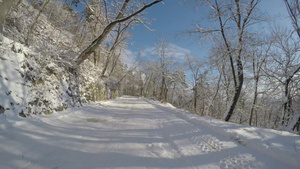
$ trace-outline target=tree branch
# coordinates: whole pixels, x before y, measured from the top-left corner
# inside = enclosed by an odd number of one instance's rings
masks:
[[[101,35],[97,38],[80,54],[75,60],[76,65],[79,66],[83,61],[87,59],[91,53],[95,51],[95,50],[106,38],[108,34],[109,34],[116,24],[126,21],[133,17],[137,15],[146,9],[152,6],[157,3],[161,2],[163,0],[156,0],[144,6],[135,12],[128,16],[121,18],[127,5],[127,3],[131,0],[125,0],[123,5],[115,21],[112,22],[105,27]]]

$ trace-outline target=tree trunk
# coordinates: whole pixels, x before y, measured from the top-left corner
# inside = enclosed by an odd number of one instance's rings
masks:
[[[108,53],[106,58],[107,58],[104,66],[102,70],[101,76],[104,76],[110,62],[110,59],[114,52],[116,47],[118,46],[116,45],[118,45],[121,34],[120,29],[121,31],[121,26],[119,23],[119,25],[116,38]]]
[[[2,0],[2,2],[0,4],[0,33],[4,32],[3,31],[3,26],[6,18],[9,11],[12,7],[15,1],[16,0]]]
[[[94,61],[94,66],[97,66],[98,58],[98,51],[96,49],[94,53],[94,59],[93,57]]]
[[[32,33],[37,22],[40,16],[44,10],[46,6],[47,6],[50,1],[51,0],[48,0],[44,2],[40,10],[39,11],[38,15],[35,17],[33,24],[32,24],[25,40],[25,43],[28,47],[29,43],[29,41],[32,39],[30,39],[32,35]]]
[[[146,92],[149,97],[150,91],[150,86],[152,77],[152,73],[151,73],[146,87]],[[154,86],[154,85],[153,84],[153,86]]]
[[[286,128],[287,131],[294,131],[296,128],[300,123],[300,114],[295,114]],[[299,133],[299,130],[298,131]]]
[[[168,88],[165,84],[164,97],[164,99],[167,103],[168,101]]]
[[[226,113],[225,121],[229,121],[234,111],[236,105],[238,101],[239,97],[240,96],[243,84],[243,66],[241,61],[238,57],[237,59],[238,75],[238,83],[236,87],[235,86],[235,91],[234,96]]]
[[[239,98],[241,91],[242,87],[241,86],[237,86],[235,91],[234,96],[226,113],[225,121],[229,121],[232,115],[234,110]]]
[[[235,1],[236,5],[237,19],[236,22],[237,26],[238,42],[237,54],[236,58],[237,70],[237,80],[236,78],[232,60],[231,61],[231,66],[235,84],[235,91],[234,96],[228,109],[226,113],[225,121],[229,121],[234,111],[235,107],[237,103],[242,89],[244,77],[243,74],[243,65],[241,59],[242,52],[243,48],[243,35],[245,26],[247,22],[249,16],[251,12],[242,20],[242,15],[240,9],[240,1],[238,0]],[[231,51],[229,47],[227,47],[228,53],[231,59],[233,58],[230,52]],[[222,34],[223,32],[225,30],[222,30]],[[226,45],[229,45],[227,42]],[[253,1],[254,0],[252,0],[251,5]]]
[[[144,94],[144,90],[143,83],[140,88],[140,91],[139,95],[141,98]]]
[[[171,98],[172,104],[174,103],[173,101],[174,99],[174,97],[176,85],[174,82],[173,86]]]
[[[252,121],[254,109],[255,106],[257,101],[258,89],[258,80],[260,79],[256,78],[255,79],[255,89],[253,101],[250,112],[249,125],[251,126],[252,125]]]
[[[156,89],[154,88],[152,92],[153,99],[154,98],[156,98]]]
[[[197,99],[198,95],[197,88],[197,82],[194,87],[194,111],[197,115]]]
[[[159,100],[163,100],[164,89],[165,83],[165,76],[163,71],[162,76],[162,81],[160,91]]]
[[[258,113],[259,112],[255,111],[255,126],[258,126]],[[271,114],[270,113],[270,115],[271,115]]]
[[[283,110],[281,118],[281,127],[285,127],[288,123],[289,118],[288,118],[291,114],[292,110],[291,103],[292,105],[292,99],[290,95],[289,89],[289,85],[291,80],[289,77],[285,82],[285,98],[283,106]],[[287,119],[286,120],[286,116],[288,116]]]

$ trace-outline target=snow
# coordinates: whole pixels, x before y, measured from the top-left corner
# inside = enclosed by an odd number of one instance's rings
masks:
[[[0,104],[4,109],[12,111],[6,111],[2,114],[0,116],[5,116],[9,119],[19,119],[19,113],[31,114],[29,113],[41,113],[50,110],[54,112],[57,108],[64,106],[69,98],[65,92],[68,85],[66,81],[66,72],[48,59],[51,56],[45,56],[40,53],[34,52],[34,48],[29,48],[19,43],[13,41],[0,34]]]
[[[48,116],[44,115],[36,116],[16,121],[6,121],[1,117],[0,134],[0,166],[5,169],[18,168],[23,169],[27,168],[34,169],[46,168],[65,169],[77,169],[86,168],[90,169],[103,168],[183,168],[264,168],[277,169],[300,168],[300,136],[286,132],[264,129],[228,123],[207,117],[200,117],[176,108],[169,104],[164,104],[154,101],[135,97],[125,96],[118,99],[88,104],[82,107],[71,108]]]
[[[11,103],[15,103],[24,104],[24,102],[23,98],[28,95],[29,90],[27,86],[23,85],[24,84],[24,80],[21,76],[20,72],[18,71],[21,71],[20,67],[21,67],[20,63],[22,63],[25,59],[23,52],[25,53],[29,52],[20,44],[14,42],[1,35],[0,36],[1,37],[0,44],[1,42],[0,49],[0,103],[4,108],[8,108],[12,107]],[[12,52],[11,50],[15,50],[17,52]]]

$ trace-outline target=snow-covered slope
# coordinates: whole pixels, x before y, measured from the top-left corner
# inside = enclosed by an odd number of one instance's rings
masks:
[[[69,86],[67,77],[68,73],[66,72],[52,61],[49,56],[34,52],[32,49],[28,48],[21,44],[8,39],[5,37],[0,35],[0,100],[0,105],[6,110],[4,115],[13,119],[12,116],[20,115],[23,116],[29,114],[38,114],[42,113],[49,114],[56,110],[61,110],[67,107],[69,97],[66,93],[67,87]]]
[[[299,167],[300,151],[300,136],[284,131],[280,131],[255,127],[253,127],[231,123],[226,122],[209,117],[201,117],[197,115],[191,113],[187,111],[177,110],[180,117],[192,123],[200,125],[205,126],[211,130],[230,139],[235,141],[240,144],[243,145],[281,161],[283,161],[293,165]],[[162,106],[173,109],[177,109],[170,104],[166,104]],[[151,101],[152,103],[160,105],[161,103],[155,101]]]
[[[145,99],[127,96],[119,99],[85,105],[84,107],[73,108],[48,116],[35,116],[13,123],[1,120],[0,131],[0,168],[23,168],[38,169],[42,168],[75,169],[87,168],[91,169],[102,168],[217,168],[268,168],[273,169],[300,168],[300,137],[289,133],[237,125],[213,119],[207,117],[203,118],[175,108],[170,105],[166,105]]]
[[[15,44],[11,41],[4,37],[0,35],[0,104],[2,108],[7,109],[13,109],[14,104],[24,105],[26,101],[23,100],[25,96],[28,96],[29,88],[25,85],[25,80],[21,76],[21,72],[18,71],[22,68],[21,67],[20,63],[24,62],[25,58],[23,53],[28,51],[22,51],[21,45],[17,43]],[[21,110],[17,110],[17,112],[21,112]]]
[[[31,47],[29,48],[22,44],[9,39],[0,34],[0,118],[11,120],[15,120],[20,116],[29,116],[32,114],[51,114],[56,111],[60,111],[70,106],[74,106],[79,104],[77,101],[80,97],[83,102],[96,101],[107,99],[107,90],[104,84],[104,81],[100,79],[99,72],[95,71],[95,67],[88,62],[76,73],[73,71],[71,63],[61,58],[53,58],[49,53],[39,52],[36,47]]]
[[[119,76],[104,79],[100,76],[102,69],[101,63],[95,64],[88,61],[82,63],[80,67],[75,66],[74,62],[74,58],[78,56],[80,51],[90,42],[86,41],[78,43],[78,36],[71,33],[73,28],[71,22],[77,22],[76,18],[77,12],[63,8],[57,9],[54,7],[62,7],[63,3],[51,1],[47,6],[51,11],[47,16],[42,13],[35,22],[39,13],[39,9],[35,9],[28,0],[20,0],[18,5],[12,8],[6,19],[0,39],[0,118],[11,120],[19,119],[19,115],[23,117],[33,114],[51,114],[56,111],[60,111],[70,106],[75,106],[80,104],[79,102],[99,101],[115,97],[119,92],[115,89],[111,88],[110,80]],[[58,20],[53,20],[55,10],[59,10],[59,14],[68,14],[68,16],[61,16],[61,22],[66,20],[62,17],[67,17],[70,22],[62,24],[69,27],[65,29],[59,24]],[[32,27],[33,30],[26,47],[24,44]]]

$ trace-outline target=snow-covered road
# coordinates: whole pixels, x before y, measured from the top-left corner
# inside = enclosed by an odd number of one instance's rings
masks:
[[[1,121],[0,130],[0,168],[7,169],[26,169],[90,169],[113,168],[192,168],[260,168],[281,169],[296,168],[300,166],[299,158],[300,144],[299,136],[287,133],[278,133],[274,131],[235,125],[205,118],[197,117],[181,110],[173,108],[169,105],[163,105],[156,102],[134,97],[127,96],[119,99],[92,104],[58,113],[48,116],[36,117],[9,123]],[[228,132],[224,129],[240,129],[232,133]],[[245,135],[238,133],[245,129]],[[252,133],[250,137],[246,135]]]

